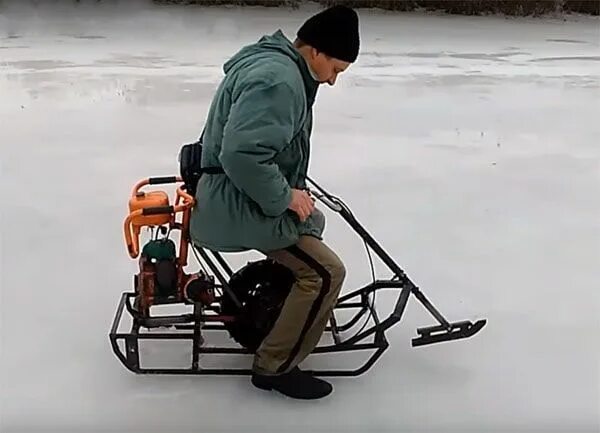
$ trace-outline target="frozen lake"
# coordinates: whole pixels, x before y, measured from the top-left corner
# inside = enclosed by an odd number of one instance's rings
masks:
[[[409,346],[417,327],[436,324],[415,300],[410,300],[403,320],[388,333],[391,347],[368,373],[355,379],[334,379],[335,394],[319,402],[297,402],[254,389],[245,377],[142,377],[127,372],[113,355],[107,337],[120,293],[129,289],[138,264],[127,255],[121,230],[131,189],[140,178],[176,174],[179,145],[199,136],[212,95],[222,75],[221,65],[240,47],[280,28],[292,39],[298,27],[316,8],[289,9],[170,7],[91,5],[26,9],[8,1],[0,7],[0,142],[2,146],[1,394],[0,427],[1,432],[236,432],[515,432],[519,431],[596,432],[600,429],[600,25],[598,17],[571,16],[566,19],[439,16],[361,11],[362,42],[360,59],[333,86],[321,88],[315,107],[311,177],[343,199],[367,228],[449,320],[488,318],[488,326],[472,339],[417,348]],[[328,209],[326,239],[339,253],[349,269],[345,292],[370,281],[370,271],[362,242]],[[166,362],[187,361],[188,347],[154,347],[149,351]],[[350,356],[311,362],[334,367],[354,361]],[[377,296],[382,310],[390,310],[393,297]],[[233,265],[243,265],[252,255],[230,255]],[[237,365],[247,367],[250,358],[240,358]]]

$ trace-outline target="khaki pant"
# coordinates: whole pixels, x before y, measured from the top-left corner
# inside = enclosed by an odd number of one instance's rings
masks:
[[[291,247],[266,253],[268,257],[288,267],[294,273],[296,280],[282,308],[280,315],[273,328],[256,351],[253,370],[262,374],[281,374],[291,370],[308,356],[317,345],[329,320],[342,286],[346,273],[345,267],[338,256],[320,240],[311,236],[302,236],[297,244]]]

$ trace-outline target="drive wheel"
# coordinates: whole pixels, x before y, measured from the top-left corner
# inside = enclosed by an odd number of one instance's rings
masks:
[[[238,308],[226,291],[221,299],[221,314],[234,316],[236,321],[224,323],[226,328],[233,339],[253,354],[271,330],[280,314],[283,305],[295,281],[295,277],[290,269],[270,259],[265,259],[260,261],[250,262],[233,274],[229,282],[229,286],[242,305]]]

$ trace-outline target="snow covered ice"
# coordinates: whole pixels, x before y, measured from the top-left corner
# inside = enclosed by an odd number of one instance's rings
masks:
[[[404,319],[387,334],[392,346],[368,373],[355,379],[334,379],[335,394],[319,402],[297,402],[251,388],[247,377],[138,377],[125,370],[110,350],[108,332],[120,294],[129,289],[138,264],[127,255],[121,231],[131,187],[144,177],[176,174],[179,146],[199,136],[211,97],[222,74],[221,64],[242,46],[280,28],[289,36],[317,8],[311,4],[300,9],[248,8],[155,7],[133,2],[70,5],[48,1],[35,10],[11,1],[0,5],[0,142],[2,146],[1,432],[241,431],[404,432],[597,432],[600,428],[600,266],[600,23],[597,17],[537,18],[468,17],[361,10],[362,47],[358,62],[332,87],[322,87],[316,103],[311,176],[345,201],[359,219],[449,320],[488,318],[488,326],[471,339],[417,348],[409,347],[416,328],[436,323],[415,300],[409,301]],[[324,209],[329,221],[325,237],[347,263],[346,292],[371,280],[363,244],[336,215]],[[189,347],[180,344],[147,348],[157,361],[177,364],[188,360]],[[311,358],[306,365],[352,366],[355,356]],[[256,256],[227,255],[235,267]],[[377,296],[383,311],[391,309],[392,297]],[[246,366],[251,358],[239,358],[236,366]]]

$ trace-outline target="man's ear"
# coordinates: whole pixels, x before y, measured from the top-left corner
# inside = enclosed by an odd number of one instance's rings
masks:
[[[317,58],[319,54],[319,50],[314,47],[311,47],[310,51],[311,55],[311,59],[313,60]]]

